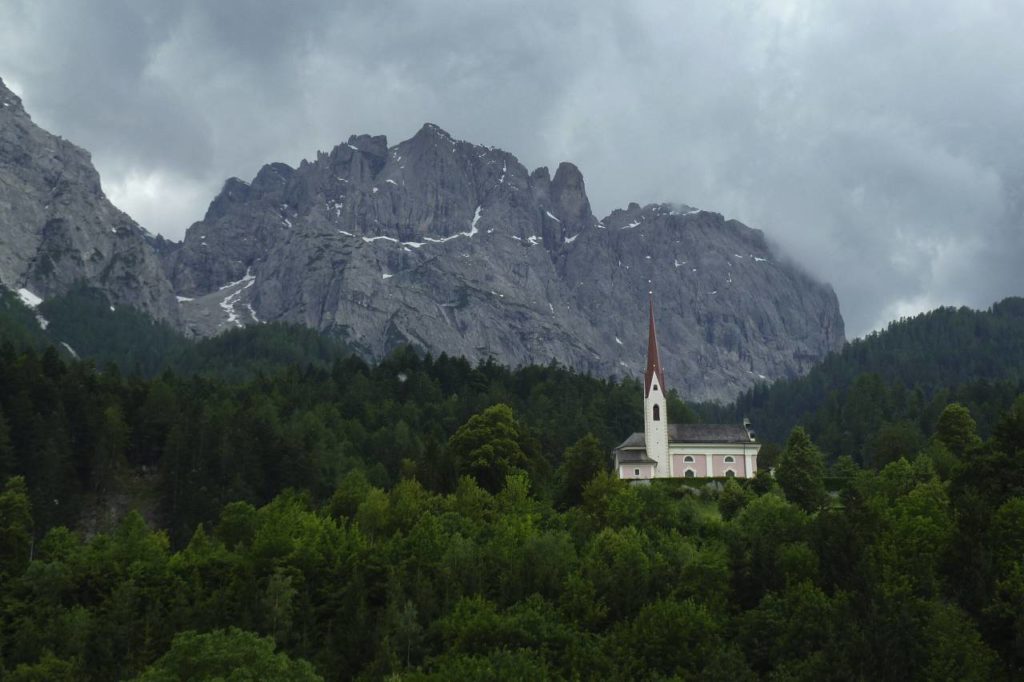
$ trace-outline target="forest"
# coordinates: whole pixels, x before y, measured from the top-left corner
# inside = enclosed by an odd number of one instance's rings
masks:
[[[861,463],[870,463],[876,455],[871,439],[883,425],[921,443],[946,403],[959,402],[969,406],[983,433],[990,433],[1005,406],[1024,390],[1024,298],[1012,297],[999,302],[986,311],[946,307],[890,323],[886,329],[848,343],[840,353],[831,354],[805,376],[755,386],[729,405],[702,405],[697,407],[706,420],[752,418],[763,440],[780,443],[794,424],[804,424],[825,451],[853,456]]]
[[[1013,680],[1024,673],[1024,353],[1001,333],[1018,322],[1023,308],[1010,300],[984,312],[942,310],[853,343],[804,379],[755,389],[733,406],[670,404],[670,420],[716,419],[749,410],[766,441],[761,475],[750,481],[661,481],[629,487],[610,475],[609,449],[642,425],[639,382],[595,379],[553,365],[516,369],[399,349],[376,365],[351,357],[341,345],[296,328],[265,324],[197,344],[167,346],[168,362],[129,366],[75,358],[32,331],[34,316],[16,306],[0,307],[0,676],[10,680],[345,679]],[[943,382],[938,336],[973,354]],[[127,345],[137,323],[113,314]],[[771,417],[790,394],[795,417]],[[67,330],[83,357],[88,333]]]

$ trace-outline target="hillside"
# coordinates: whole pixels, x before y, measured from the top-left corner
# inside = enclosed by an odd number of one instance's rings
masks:
[[[847,344],[840,352],[831,354],[802,378],[757,385],[728,406],[701,405],[699,411],[707,421],[750,416],[763,440],[781,443],[794,425],[805,424],[817,442],[833,456],[850,455],[866,464],[871,461],[871,441],[882,427],[899,428],[911,443],[921,440],[932,428],[946,402],[959,401],[971,406],[982,433],[990,433],[1000,413],[1024,387],[1024,298],[1008,298],[983,311],[946,307],[892,323],[884,330]]]
[[[47,352],[16,352],[9,343],[0,353],[0,589],[0,675],[10,680],[182,679],[202,670],[225,677],[241,670],[254,679],[585,679],[691,678],[709,680],[807,679],[842,680],[1019,680],[1024,660],[1016,634],[1024,624],[1020,558],[1024,545],[1024,398],[1002,412],[991,439],[980,439],[968,412],[947,406],[927,445],[873,473],[850,463],[837,468],[837,497],[825,494],[823,456],[801,430],[794,431],[777,459],[778,475],[696,490],[677,480],[632,487],[607,475],[608,445],[640,425],[640,384],[593,379],[556,367],[505,368],[400,352],[373,367],[353,358],[234,381],[162,373],[156,380],[128,378]],[[242,340],[273,325],[222,336]],[[214,355],[228,360],[242,345]]]
[[[78,288],[30,307],[15,294],[0,288],[0,343],[9,341],[16,350],[30,348],[41,351],[51,345],[64,359],[84,359],[99,367],[116,366],[121,374],[150,379],[166,371],[241,381],[265,373],[271,373],[291,367],[330,367],[334,361],[350,356],[352,351],[339,341],[302,326],[277,323],[233,329],[215,337],[203,339],[189,338],[174,328],[130,307],[111,305],[105,292],[91,288]]]

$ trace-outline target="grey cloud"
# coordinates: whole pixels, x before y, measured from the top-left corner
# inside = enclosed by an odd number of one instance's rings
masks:
[[[524,3],[439,1],[259,3],[193,1],[163,4],[108,0],[94,3],[12,2],[0,7],[0,75],[20,86],[28,109],[41,124],[91,150],[111,196],[148,228],[179,238],[228,176],[250,177],[267,161],[295,163],[360,132],[385,133],[394,141],[410,136],[424,121],[436,122],[458,137],[508,149],[530,167],[572,160],[583,170],[595,210],[603,213],[632,201],[676,201],[719,211],[764,230],[781,251],[836,287],[851,332],[858,335],[895,317],[940,304],[987,305],[997,298],[1021,292],[1024,139],[1016,133],[1024,108],[1024,91],[1016,84],[1024,50],[1016,34],[1024,9],[1011,3],[859,2],[596,2]]]

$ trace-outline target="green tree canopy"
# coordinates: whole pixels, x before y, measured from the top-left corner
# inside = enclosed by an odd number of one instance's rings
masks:
[[[529,461],[521,446],[520,428],[513,415],[512,408],[505,404],[496,404],[469,419],[448,441],[448,449],[455,462],[456,470],[459,475],[469,475],[474,477],[482,487],[495,494],[502,489],[507,475],[517,469],[527,471],[529,467]]]
[[[136,682],[175,682],[217,680],[228,682],[255,682],[269,680],[288,682],[315,682],[323,680],[307,661],[293,660],[283,653],[275,653],[273,640],[233,627],[228,629],[199,634],[192,630],[176,635],[168,652],[136,678]]]
[[[561,467],[558,472],[559,493],[558,498],[561,503],[568,506],[576,505],[580,503],[584,486],[592,480],[599,472],[608,470],[609,466],[610,455],[602,446],[593,434],[588,434],[565,450]]]
[[[980,443],[980,439],[977,434],[977,424],[966,407],[958,403],[953,403],[946,406],[939,418],[936,428],[935,437],[940,441],[954,454],[962,457],[966,452]]]

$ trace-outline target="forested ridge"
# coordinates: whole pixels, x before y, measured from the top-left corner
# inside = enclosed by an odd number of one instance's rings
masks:
[[[63,358],[86,358],[99,366],[116,365],[121,373],[151,379],[168,370],[185,375],[199,374],[238,381],[292,366],[329,366],[333,361],[351,355],[350,350],[340,341],[299,325],[277,324],[230,330],[218,336],[194,341],[186,338],[173,328],[129,307],[116,308],[110,304],[103,292],[89,288],[80,288],[43,302],[34,310],[27,308],[14,293],[0,287],[0,342],[8,341],[18,348],[31,347],[39,352],[52,345]]]
[[[857,439],[818,448],[826,419],[789,431],[767,455],[776,475],[695,488],[674,480],[633,488],[610,476],[608,449],[642,425],[639,382],[598,380],[554,366],[512,369],[401,350],[374,366],[353,358],[333,343],[288,327],[261,326],[176,350],[175,367],[120,367],[72,359],[30,332],[33,313],[11,307],[16,324],[0,322],[0,525],[0,676],[13,680],[206,679],[235,673],[254,679],[392,679],[1011,680],[1024,675],[1024,404],[1008,366],[1005,382],[936,383],[904,391],[916,411],[912,439],[892,402],[880,404],[881,421],[838,422]],[[685,404],[673,398],[670,419],[693,419]],[[888,397],[900,386],[890,371],[882,384]],[[847,383],[873,382],[862,372]]]
[[[890,323],[886,329],[848,343],[841,352],[833,353],[803,377],[755,386],[729,405],[704,404],[695,407],[705,421],[752,419],[761,440],[781,444],[794,425],[803,425],[832,460],[845,454],[865,466],[883,467],[900,450],[915,451],[924,444],[944,406],[955,401],[969,407],[983,436],[991,433],[1002,412],[1024,389],[1024,298],[1007,298],[984,311],[947,307]],[[887,446],[899,440],[898,448]]]

